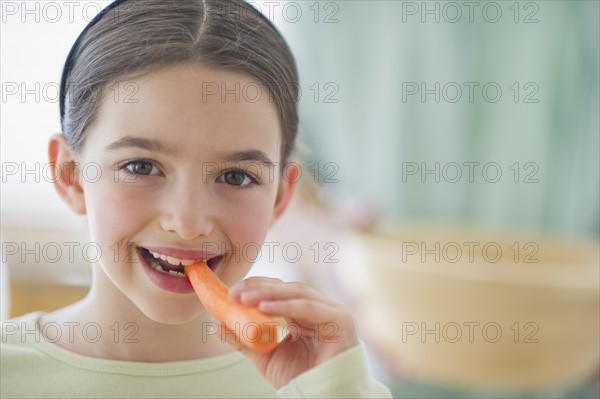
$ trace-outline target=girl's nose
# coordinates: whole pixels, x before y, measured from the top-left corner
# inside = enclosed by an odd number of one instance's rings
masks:
[[[182,182],[175,190],[170,190],[169,194],[164,196],[164,201],[160,224],[165,231],[177,233],[182,239],[189,240],[201,236],[209,236],[213,230],[214,224],[214,218],[210,201],[208,189],[201,184],[185,183]]]

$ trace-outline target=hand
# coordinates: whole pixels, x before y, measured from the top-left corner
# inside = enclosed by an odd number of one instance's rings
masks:
[[[330,300],[309,286],[299,283],[286,283],[278,279],[262,277],[252,277],[232,286],[229,291],[230,296],[245,305],[258,307],[260,311],[268,315],[283,317],[288,324],[287,335],[271,353],[258,353],[246,349],[230,335],[225,336],[230,343],[248,356],[261,374],[277,388],[284,386],[300,374],[325,362],[329,359],[359,344],[357,331],[351,311],[346,307]]]

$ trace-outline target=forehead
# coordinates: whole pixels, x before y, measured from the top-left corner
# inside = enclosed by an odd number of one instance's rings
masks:
[[[136,78],[123,79],[110,85],[104,93],[95,121],[89,131],[86,147],[115,141],[124,136],[141,136],[166,142],[178,152],[203,151],[236,149],[235,147],[252,145],[269,154],[273,160],[279,160],[280,155],[282,132],[276,106],[267,89],[252,77],[246,74],[192,64],[177,64],[157,70]]]

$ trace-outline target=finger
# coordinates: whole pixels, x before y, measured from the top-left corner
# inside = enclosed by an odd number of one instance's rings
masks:
[[[237,294],[238,301],[247,306],[256,306],[263,301],[270,301],[285,300],[299,298],[310,299],[332,305],[335,303],[320,293],[316,290],[302,283],[282,283],[276,284],[270,283],[266,283],[242,291]]]
[[[259,286],[267,284],[280,284],[284,282],[279,279],[275,278],[255,276],[244,280],[237,283],[233,285],[229,288],[229,296],[237,298],[242,291],[258,287]]]
[[[355,323],[351,311],[347,308],[338,304],[333,305],[308,299],[292,299],[277,301],[263,301],[259,306],[259,310],[293,320],[286,328],[290,340],[295,340],[298,335],[309,336],[314,340],[335,345],[329,347],[336,353],[359,344],[358,337]]]
[[[325,323],[334,322],[339,319],[344,317],[341,312],[340,308],[337,304],[319,301],[308,298],[294,298],[290,299],[261,301],[258,306],[259,310],[267,314],[279,316],[288,319],[306,326],[312,325],[316,323]]]

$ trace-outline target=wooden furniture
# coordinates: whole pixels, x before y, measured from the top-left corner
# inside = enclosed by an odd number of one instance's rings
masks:
[[[599,246],[597,238],[581,239],[541,236],[529,234],[503,234],[463,229],[424,227],[415,226],[349,236],[343,240],[342,258],[335,272],[353,306],[363,336],[382,355],[393,374],[401,378],[418,379],[461,387],[475,387],[505,390],[537,390],[558,389],[578,384],[593,378],[600,364],[600,275]],[[475,250],[470,258],[469,245]]]
[[[93,246],[87,238],[85,231],[77,229],[65,229],[18,227],[2,227],[2,286],[3,318],[16,317],[34,311],[52,311],[81,299],[87,294],[91,280],[91,264],[85,259],[95,255],[89,247]],[[88,248],[83,249],[87,243]]]

